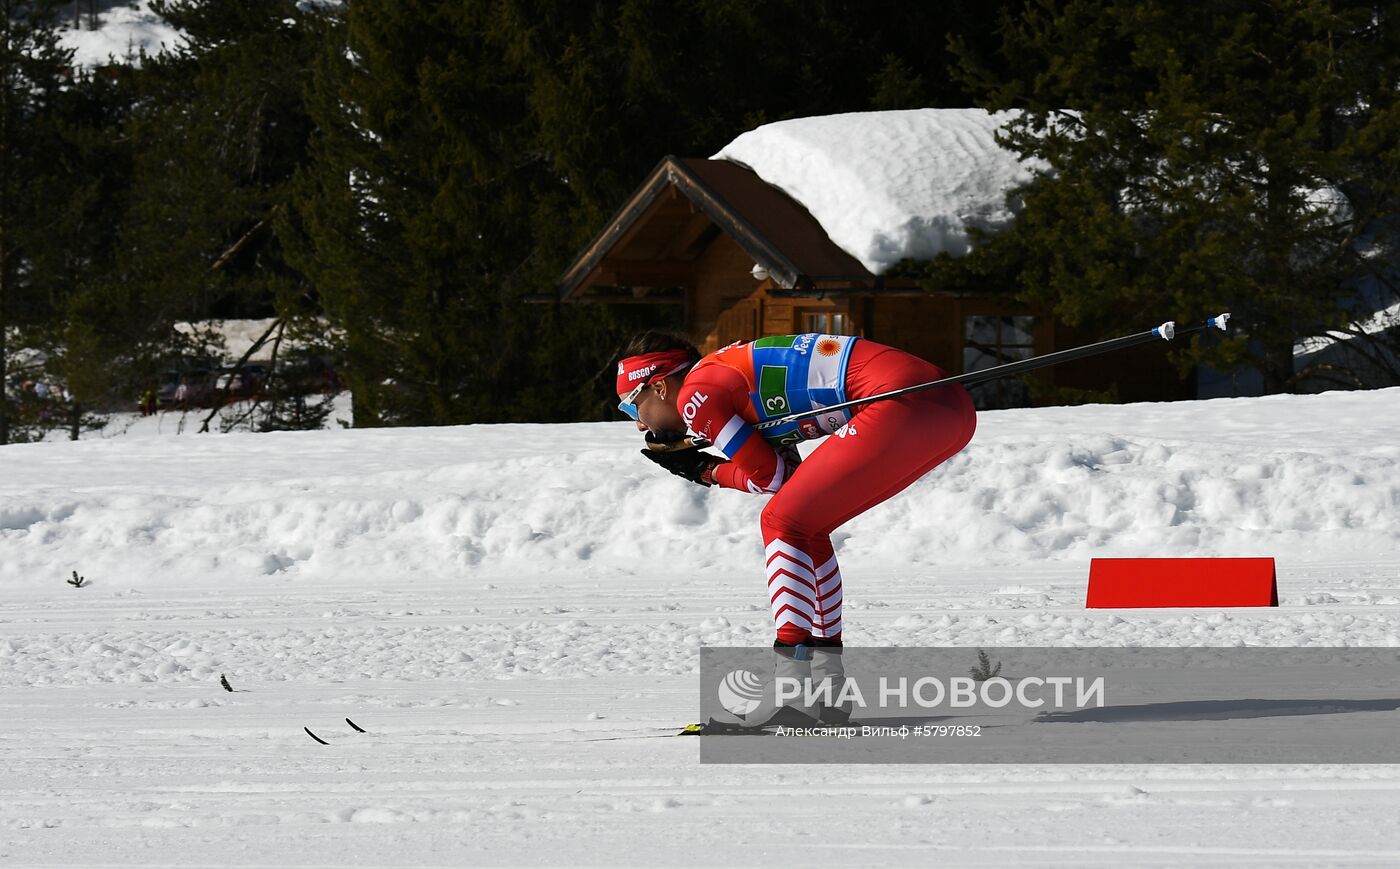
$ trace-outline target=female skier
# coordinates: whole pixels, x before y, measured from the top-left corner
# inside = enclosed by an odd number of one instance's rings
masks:
[[[644,455],[672,473],[703,486],[715,485],[772,496],[760,514],[770,605],[776,631],[775,649],[804,658],[803,648],[840,650],[843,624],[841,575],[829,535],[838,527],[901,491],[966,446],[976,429],[973,403],[962,385],[950,385],[818,415],[760,431],[756,423],[946,377],[944,370],[900,350],[860,338],[812,333],[772,337],[737,343],[704,357],[685,338],[651,330],[633,338],[616,368],[619,406],[647,434]],[[835,434],[801,461],[795,443]],[[695,436],[713,444],[726,458],[710,455],[691,443]]]

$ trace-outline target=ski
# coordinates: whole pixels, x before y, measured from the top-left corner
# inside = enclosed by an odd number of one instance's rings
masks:
[[[307,735],[317,742],[324,745],[331,744],[309,729],[309,727],[304,726],[303,729]],[[365,729],[361,727],[347,717],[344,720],[353,730],[359,733],[368,733]]]
[[[726,724],[712,720],[708,722],[689,724],[671,736],[712,736],[716,735],[731,736],[771,736],[777,732],[777,726],[747,726],[735,724]]]
[[[713,721],[687,724],[677,730],[670,727],[656,728],[656,732],[644,732],[583,738],[579,741],[620,741],[624,740],[705,736],[768,736],[781,735],[783,729],[782,725],[748,726]],[[311,738],[323,746],[331,744],[304,725],[303,730]],[[347,717],[345,722],[358,733],[368,733],[365,729],[360,727]]]
[[[724,724],[719,722],[711,721],[704,723],[693,723],[685,725],[678,730],[666,728],[661,732],[638,733],[586,738],[581,741],[616,741],[634,739],[665,738],[700,736],[768,736],[777,735],[778,726],[756,727]]]

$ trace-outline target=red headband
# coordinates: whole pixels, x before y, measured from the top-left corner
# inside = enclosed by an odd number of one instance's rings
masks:
[[[617,377],[617,394],[626,396],[640,383],[645,382],[649,383],[655,379],[673,374],[687,366],[691,361],[691,354],[684,350],[670,350],[627,357],[618,362]]]

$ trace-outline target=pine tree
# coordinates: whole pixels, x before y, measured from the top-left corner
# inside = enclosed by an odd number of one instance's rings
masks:
[[[283,224],[284,232],[300,234],[295,262],[310,278],[333,328],[344,335],[345,378],[353,393],[355,425],[427,424],[512,419],[520,384],[534,376],[526,367],[532,331],[520,303],[522,271],[528,267],[532,190],[548,167],[522,138],[523,84],[492,57],[483,36],[490,5],[476,2],[442,5],[393,0],[348,6],[341,31],[344,41],[328,43],[316,72],[310,99],[319,132],[313,144],[316,166],[299,176],[294,215]]]
[[[76,68],[52,107],[48,121],[53,134],[46,162],[47,173],[32,180],[49,223],[40,243],[33,247],[31,280],[51,300],[50,315],[43,327],[35,330],[30,341],[44,351],[47,380],[65,387],[65,400],[54,407],[46,427],[65,427],[73,440],[83,432],[104,425],[104,418],[91,415],[88,410],[109,411],[119,406],[85,388],[92,361],[72,352],[66,339],[68,306],[88,288],[101,282],[115,261],[119,245],[118,220],[129,197],[131,181],[131,150],[121,131],[133,101],[131,70],[123,65],[92,69]]]
[[[1162,0],[1036,3],[1023,16],[1003,18],[1004,52],[1011,68],[1000,80],[983,76],[991,107],[1025,109],[1006,137],[1011,148],[1047,162],[1052,171],[1024,191],[1025,212],[1013,231],[988,243],[978,256],[1016,259],[1022,298],[1050,305],[1070,323],[1101,324],[1105,313],[1151,310],[1189,319],[1231,309],[1244,335],[1192,356],[1228,369],[1248,361],[1264,374],[1266,392],[1294,386],[1293,341],[1341,324],[1367,273],[1393,249],[1393,229],[1381,229],[1396,211],[1399,123],[1394,92],[1400,78],[1400,11],[1394,4],[1236,1],[1181,4]]]
[[[18,424],[25,423],[24,439],[31,437],[40,416],[47,418],[50,404],[45,395],[40,335],[61,303],[53,283],[45,284],[43,270],[36,272],[36,258],[50,244],[56,218],[44,194],[52,193],[55,172],[50,160],[57,143],[55,109],[71,71],[71,53],[60,48],[57,36],[59,2],[0,0],[0,151],[0,446],[18,438]],[[15,366],[20,350],[28,351],[18,371]],[[25,389],[20,381],[32,381],[37,385]]]
[[[300,96],[305,68],[318,43],[314,13],[301,13],[295,0],[252,0],[235,4],[197,0],[164,0],[151,7],[187,35],[181,45],[157,56],[143,58],[136,76],[137,106],[123,128],[134,155],[132,194],[119,226],[122,255],[103,280],[90,286],[70,307],[68,342],[88,362],[86,392],[134,395],[149,387],[162,370],[216,361],[222,350],[211,331],[177,332],[175,323],[225,317],[264,317],[305,308],[306,282],[287,264],[272,226],[296,167],[306,160],[310,124]]]

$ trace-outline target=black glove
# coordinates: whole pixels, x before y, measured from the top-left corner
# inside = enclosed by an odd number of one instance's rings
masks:
[[[641,450],[642,455],[673,474],[708,488],[712,484],[711,471],[724,461],[702,452],[700,446],[696,445],[696,439],[682,432],[648,432],[645,437],[648,448]]]

